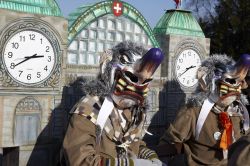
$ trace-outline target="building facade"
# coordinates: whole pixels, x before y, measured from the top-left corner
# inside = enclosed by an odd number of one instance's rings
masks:
[[[39,163],[43,165],[48,165],[54,162],[56,155],[52,153],[56,148],[62,135],[61,130],[64,126],[62,117],[57,121],[52,120],[56,117],[60,117],[63,112],[56,108],[60,105],[64,80],[64,58],[66,58],[67,48],[68,23],[66,19],[62,17],[60,9],[54,0],[2,0],[0,3],[0,95],[0,151],[3,156],[0,165],[33,165]]]

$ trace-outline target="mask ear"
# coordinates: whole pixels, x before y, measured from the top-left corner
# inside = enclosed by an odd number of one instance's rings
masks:
[[[207,91],[207,84],[205,80],[205,79],[207,75],[206,72],[207,74],[207,68],[205,67],[200,67],[197,72],[197,78],[201,88],[203,89],[201,90]]]
[[[100,73],[103,74],[104,74],[107,64],[112,60],[112,50],[107,50],[103,52],[100,56],[99,65],[100,63]]]
[[[249,85],[248,84],[244,78],[242,81],[241,89],[242,88],[243,89],[247,89]]]

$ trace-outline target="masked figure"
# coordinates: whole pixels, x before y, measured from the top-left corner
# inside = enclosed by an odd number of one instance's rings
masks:
[[[82,85],[82,89],[88,95],[79,101],[79,102],[72,111],[73,115],[70,121],[63,145],[64,151],[68,165],[104,166],[113,165],[118,165],[122,166],[131,165],[162,165],[155,152],[147,148],[145,144],[141,139],[144,134],[144,123],[147,109],[148,109],[146,97],[149,90],[149,84],[152,79],[153,74],[160,64],[163,59],[163,55],[160,49],[154,48],[147,51],[142,47],[130,42],[123,42],[114,47],[112,50],[104,52],[100,59],[100,73],[97,80]]]
[[[171,124],[161,142],[168,141],[175,144],[178,153],[184,153],[186,158],[185,164],[190,166],[197,165],[227,165],[227,154],[229,146],[247,132],[249,128],[249,117],[248,112],[245,106],[247,102],[246,98],[241,93],[241,89],[246,88],[247,86],[245,79],[250,63],[250,55],[245,54],[241,56],[240,60],[236,63],[230,58],[225,55],[215,55],[205,60],[202,64],[198,71],[197,76],[200,84],[195,94],[188,100],[186,105],[182,110],[178,112],[177,116],[173,124]]]

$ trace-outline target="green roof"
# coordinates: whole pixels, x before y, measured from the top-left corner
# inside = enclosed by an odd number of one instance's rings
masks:
[[[76,10],[69,14],[68,18],[69,24],[68,23],[69,27],[70,27],[78,17],[79,16],[87,10],[92,6],[94,5],[92,4],[88,4],[90,5],[83,5],[77,8]]]
[[[62,16],[61,10],[55,0],[0,0],[0,8],[12,10],[23,12],[39,14],[53,16]]]
[[[78,8],[74,12],[69,15],[69,33],[68,37],[69,43],[70,44],[76,36],[79,33],[88,25],[95,20],[100,17],[108,14],[112,14],[112,5],[113,1],[103,1],[95,4],[89,5],[85,5]],[[155,37],[151,28],[146,20],[140,12],[135,8],[129,4],[123,1],[119,1],[123,3],[123,16],[133,21],[143,29],[154,47],[159,47],[159,45]]]
[[[205,36],[199,24],[195,18],[190,11],[180,10],[167,10],[167,11],[162,17],[157,24],[153,31],[155,35],[160,34],[167,34],[184,35],[188,36],[205,37]]]

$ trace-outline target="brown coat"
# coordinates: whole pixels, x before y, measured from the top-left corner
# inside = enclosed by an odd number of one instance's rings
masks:
[[[250,164],[250,134],[246,135],[248,136],[244,136],[237,141],[233,144],[232,145],[229,149],[228,162],[228,166],[249,166]]]
[[[104,130],[102,136],[100,143],[99,154],[96,150],[96,125],[90,120],[89,116],[85,116],[79,113],[78,114],[74,113],[70,120],[70,122],[64,139],[63,146],[64,155],[66,159],[68,165],[77,166],[79,165],[84,166],[96,166],[101,164],[99,163],[106,163],[108,159],[110,163],[116,162],[117,158],[117,144],[114,140],[110,138]],[[142,140],[137,140],[132,142],[128,148],[129,150],[129,154],[127,157],[126,163],[134,162],[132,158],[139,158],[148,159],[157,158],[157,155],[152,151],[146,148],[145,144]],[[77,108],[84,108],[90,115],[92,107],[88,104],[92,103],[91,105],[95,105],[91,98],[87,103],[80,104]],[[99,112],[95,110],[92,112]],[[125,165],[130,165],[129,163]]]
[[[218,116],[219,115],[212,111],[211,110],[205,121],[199,136],[198,140],[195,140],[195,130],[197,121],[199,114],[201,108],[185,108],[179,112],[173,124],[171,124],[168,130],[166,135],[171,142],[178,143],[183,143],[183,150],[186,155],[187,159],[187,164],[191,166],[200,165],[214,165],[219,166],[227,164],[227,160],[223,159],[223,153],[219,146],[220,139],[216,140],[214,137],[214,132],[222,132],[222,129],[219,124]],[[240,122],[241,120],[239,116],[232,116],[230,118],[233,124],[234,135],[236,140],[241,137],[240,128]]]

